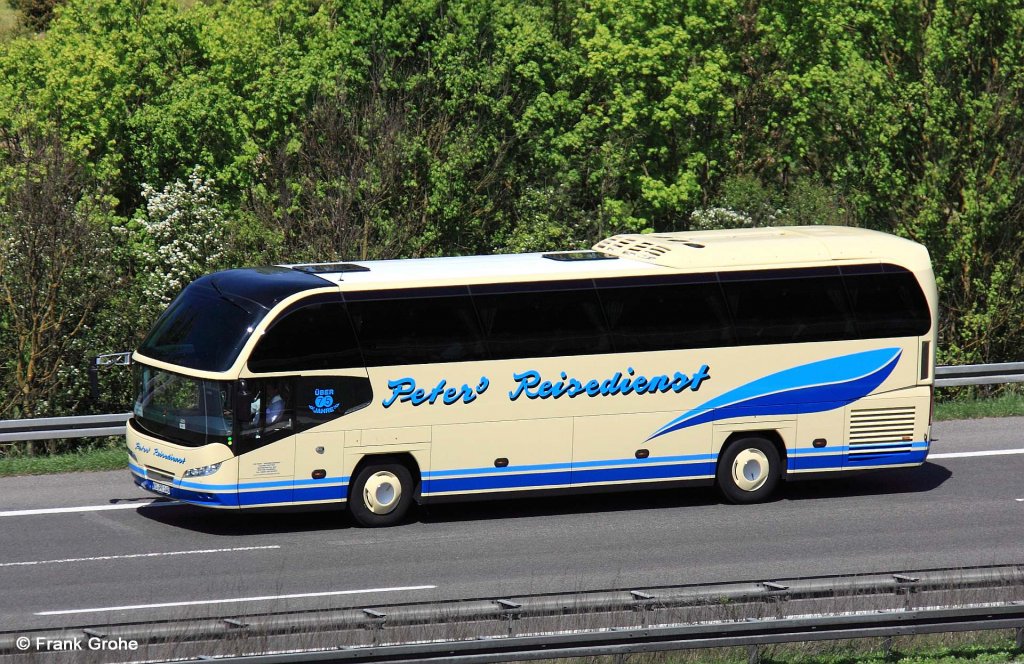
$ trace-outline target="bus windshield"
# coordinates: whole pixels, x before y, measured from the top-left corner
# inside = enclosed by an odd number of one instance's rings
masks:
[[[138,425],[157,436],[183,445],[195,447],[211,443],[230,443],[232,432],[233,382],[193,378],[143,365],[135,365],[135,377],[136,399],[134,405],[134,416]]]
[[[185,367],[213,371],[223,371],[229,368],[256,326],[266,313],[266,309],[247,300],[222,293],[212,281],[199,280],[186,288],[159,319],[139,349],[146,356]]]

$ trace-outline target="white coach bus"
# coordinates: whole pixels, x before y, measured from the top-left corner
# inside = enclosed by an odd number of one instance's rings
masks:
[[[723,231],[613,236],[588,251],[294,265],[221,271],[196,280],[168,307],[134,355],[137,395],[126,439],[135,483],[149,491],[196,505],[226,508],[346,504],[356,522],[366,527],[400,522],[413,502],[713,484],[733,503],[757,502],[771,495],[781,480],[858,470],[922,465],[929,451],[937,305],[935,281],[927,252],[920,244],[873,231],[833,227],[796,227]]]

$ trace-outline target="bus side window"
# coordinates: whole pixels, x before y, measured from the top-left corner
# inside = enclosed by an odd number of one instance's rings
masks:
[[[844,268],[844,279],[856,320],[860,338],[878,338],[925,335],[931,327],[931,318],[927,303],[914,275],[906,271],[894,272],[857,273],[851,268]]]
[[[248,362],[249,369],[254,372],[264,373],[282,371],[322,370],[361,367],[363,363],[351,324],[344,306],[338,301],[304,306],[285,315],[273,323],[255,348]]]
[[[485,333],[486,343],[491,359],[546,357],[605,353],[611,351],[611,344],[598,296],[591,283],[582,288],[529,290],[521,283],[491,287],[472,287],[473,298]]]
[[[621,283],[599,283],[598,293],[609,324],[615,352],[635,352],[727,346],[733,345],[730,324],[721,290],[716,282],[696,283],[646,283],[642,281],[629,285]]]
[[[842,340],[857,338],[852,314],[849,310],[842,281],[838,274],[821,274],[793,271],[780,278],[765,277],[755,280],[739,279],[733,280],[730,275],[722,274],[722,286],[734,322],[738,343],[744,345],[795,343]],[[788,274],[800,275],[789,278]]]
[[[479,323],[467,290],[463,289],[420,289],[416,296],[388,297],[383,294],[347,294],[347,305],[367,366],[382,366],[483,360],[486,356]]]

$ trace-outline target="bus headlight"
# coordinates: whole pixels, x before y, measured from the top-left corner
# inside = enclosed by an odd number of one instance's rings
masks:
[[[217,463],[188,470],[184,473],[184,477],[199,477],[211,475],[218,471],[222,464],[222,462]]]

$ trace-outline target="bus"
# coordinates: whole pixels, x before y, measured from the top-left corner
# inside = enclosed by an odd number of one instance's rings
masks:
[[[137,399],[126,431],[131,474],[140,488],[178,501],[215,508],[343,506],[359,526],[387,526],[403,521],[412,503],[714,484],[729,502],[754,503],[769,498],[782,481],[923,464],[929,452],[937,314],[936,284],[926,248],[904,238],[857,228],[816,226],[616,235],[582,251],[283,265],[216,272],[193,281],[164,311],[133,356]]]

